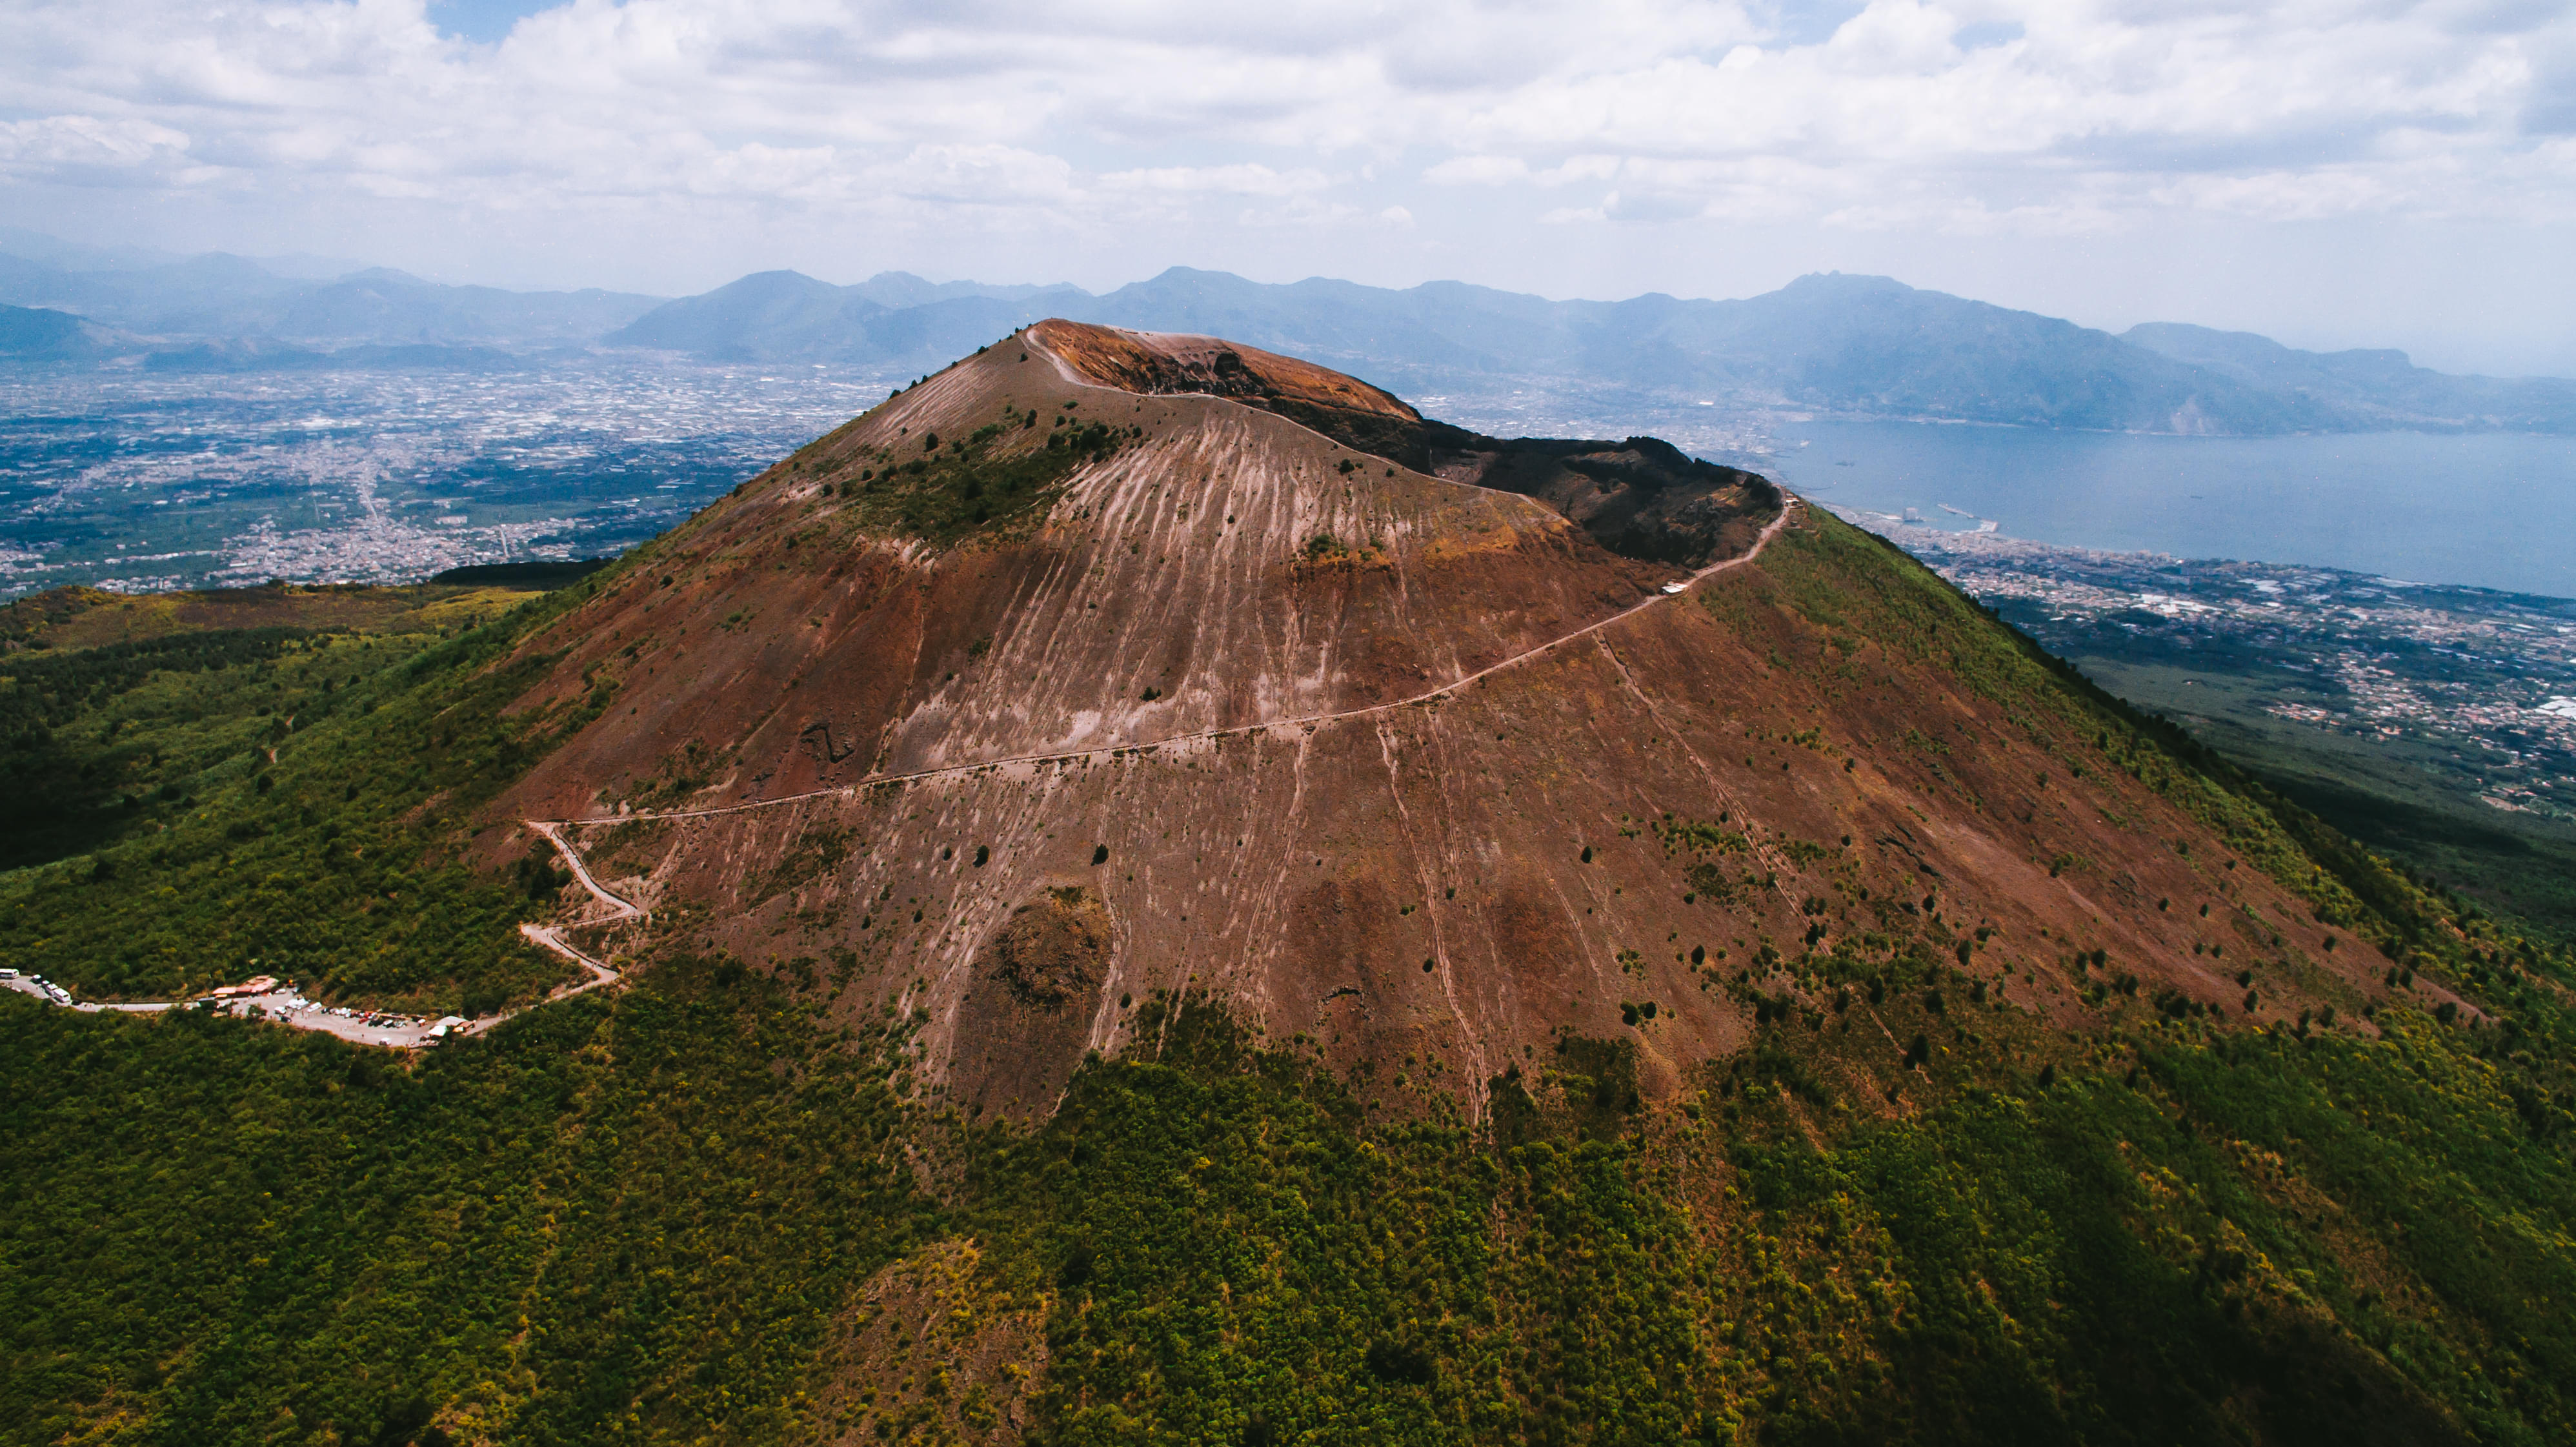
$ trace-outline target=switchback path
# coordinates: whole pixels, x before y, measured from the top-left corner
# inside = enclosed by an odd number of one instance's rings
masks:
[[[607,890],[594,878],[579,850],[563,835],[566,828],[581,825],[719,817],[828,797],[849,798],[868,788],[966,774],[1012,765],[1080,759],[1218,737],[1259,728],[1314,726],[1370,716],[1427,703],[1596,633],[1624,619],[1688,593],[1703,580],[1755,560],[1790,521],[1799,502],[1784,493],[1782,509],[1744,553],[1695,571],[1680,587],[1655,593],[1628,607],[1456,679],[1402,699],[1336,711],[1284,718],[1230,729],[1205,729],[1148,742],[1033,754],[870,777],[853,784],[716,808],[611,814],[567,820],[526,820],[529,829],[546,839],[586,891],[611,912],[601,923],[645,919],[647,910]],[[589,970],[593,979],[550,996],[546,1004],[618,982],[619,973],[573,948],[563,937],[562,927],[521,924],[526,939]],[[475,1022],[459,1033],[480,1033],[507,1016]]]
[[[546,1003],[568,998],[619,981],[620,974],[601,962],[581,953],[563,939],[561,927],[522,923],[519,927],[521,935],[534,944],[581,966],[592,974],[592,978],[583,984],[560,988],[548,996]],[[477,1033],[503,1017],[491,1017],[489,1022],[478,1022],[464,1033]],[[615,899],[591,886],[604,899]]]
[[[528,828],[547,840],[583,888],[609,912],[598,924],[645,919],[649,911],[601,886],[562,830],[575,825],[716,817],[828,797],[851,797],[866,788],[972,773],[1004,766],[1089,758],[1205,739],[1262,728],[1314,726],[1389,712],[1439,699],[1688,592],[1704,579],[1755,560],[1790,520],[1799,501],[1785,494],[1782,509],[1746,552],[1694,572],[1678,590],[1656,593],[1633,605],[1444,684],[1399,700],[1224,729],[1200,730],[1148,742],[1033,754],[870,777],[853,784],[717,808],[616,814],[557,821],[527,820]],[[581,984],[559,988],[537,1004],[471,1021],[453,1019],[370,1027],[359,1017],[335,1016],[294,996],[292,989],[230,1005],[261,1004],[281,1024],[328,1032],[359,1043],[412,1049],[448,1035],[461,1037],[483,1033],[525,1011],[619,983],[621,973],[574,948],[564,937],[565,926],[522,923],[519,931],[529,942],[584,968],[591,977]],[[68,1006],[77,1010],[155,1013],[177,1008],[184,1002],[79,1003]],[[15,975],[0,984],[56,1004],[33,979]]]
[[[1761,532],[1748,551],[1693,572],[1676,591],[1658,592],[1626,608],[1434,688],[1401,699],[1337,711],[1282,718],[1225,728],[1204,729],[1149,741],[996,758],[898,773],[872,775],[855,783],[715,808],[621,813],[552,821],[527,820],[528,826],[550,840],[595,897],[625,912],[621,917],[639,917],[644,912],[593,883],[578,854],[558,832],[567,826],[718,817],[830,797],[852,797],[869,788],[967,774],[1015,765],[1082,759],[1145,750],[1271,728],[1311,726],[1365,717],[1427,703],[1588,636],[1653,607],[1686,595],[1704,579],[1754,561],[1792,518],[1800,500],[1784,493],[1781,511]]]
[[[1397,700],[1228,728],[1204,729],[1151,741],[1022,755],[870,777],[848,785],[715,808],[612,814],[565,820],[526,820],[529,829],[546,839],[586,891],[610,912],[599,924],[645,919],[648,910],[605,889],[561,830],[578,825],[718,817],[827,797],[855,797],[862,789],[965,774],[1007,766],[1090,758],[1279,727],[1310,727],[1385,713],[1437,700],[1689,592],[1707,578],[1754,561],[1791,520],[1800,500],[1784,491],[1780,511],[1744,553],[1696,570],[1680,585],[1437,687]],[[441,1037],[478,1035],[525,1011],[619,983],[620,973],[570,945],[561,925],[520,924],[520,934],[532,944],[582,967],[591,977],[581,984],[559,988],[533,1005],[468,1022],[449,1017],[433,1026],[426,1020],[386,1026],[364,1025],[365,1015],[338,1017],[284,989],[254,1002],[273,1010],[279,1023],[331,1033],[361,1043],[414,1048]],[[84,1012],[158,1013],[188,1002],[74,1003],[55,999],[33,980],[13,974],[0,985]]]
[[[588,892],[611,909],[613,920],[642,919],[647,912],[635,904],[605,890],[590,873],[583,858],[561,835],[561,822],[527,821],[532,830],[546,838]],[[571,951],[558,941],[547,946],[596,970],[605,970],[603,966]],[[658,815],[611,816],[622,819],[667,817]]]
[[[564,938],[564,927],[531,923],[519,925],[521,935],[535,945],[579,965],[590,973],[591,979],[579,985],[560,988],[539,1003],[551,1003],[619,982],[619,972],[579,951]],[[645,918],[646,910],[608,891],[596,881],[580,854],[563,838],[558,824],[529,821],[532,830],[547,839],[584,889],[610,910],[608,918],[587,923],[606,923]],[[463,1033],[479,1033],[508,1016],[502,1016],[475,1023]]]

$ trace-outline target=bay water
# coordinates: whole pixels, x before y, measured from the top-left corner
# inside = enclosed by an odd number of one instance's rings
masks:
[[[2470,585],[2557,597],[2576,597],[2576,438],[2507,434],[2446,435],[2404,432],[2251,438],[2166,437],[1930,423],[1818,421],[1777,427],[1781,450],[1765,467],[1777,480],[1823,504],[1901,515],[1911,508],[1929,525],[1967,529],[1989,520],[2006,536],[2066,546],[2334,567],[2418,582]]]

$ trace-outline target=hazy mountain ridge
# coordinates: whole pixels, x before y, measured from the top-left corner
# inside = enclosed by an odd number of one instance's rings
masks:
[[[2561,431],[2576,429],[2576,382],[2458,378],[2412,367],[2400,352],[2344,353],[2326,359],[2246,336],[2269,351],[2263,363],[2178,339],[2201,328],[2138,328],[2128,337],[1873,277],[1811,274],[1775,292],[1736,301],[1685,300],[1655,293],[1619,302],[1558,301],[1451,282],[1392,291],[1322,278],[1271,286],[1223,273],[1177,268],[1096,298],[1070,288],[945,302],[881,313],[852,293],[797,276],[805,300],[786,316],[774,310],[789,273],[773,273],[658,309],[609,341],[673,346],[715,359],[810,360],[919,364],[965,349],[976,335],[1052,314],[1111,325],[1223,335],[1366,372],[1404,390],[1445,390],[1508,378],[1568,379],[1741,408],[2122,431],[2251,435],[2403,427]]]
[[[1089,295],[1073,287],[988,287],[975,283],[934,284],[906,273],[882,273],[854,286],[836,287],[790,270],[754,274],[700,296],[669,302],[601,338],[602,345],[675,351],[714,361],[822,361],[866,364],[917,360],[932,365],[1050,313],[1050,307],[1088,302]]]
[[[0,305],[0,358],[36,361],[69,361],[90,360],[110,353],[114,348],[114,335],[68,312]]]
[[[378,267],[319,281],[292,275],[315,259],[259,261],[215,253],[164,263],[145,251],[93,252],[13,231],[0,234],[0,303],[72,313],[93,325],[86,348],[0,351],[19,361],[60,362],[146,354],[164,369],[518,365],[499,353],[569,347],[662,352],[713,363],[813,363],[925,372],[999,334],[1050,316],[1143,329],[1213,334],[1328,361],[1410,393],[1607,386],[1665,402],[1706,402],[1744,413],[1787,412],[2131,432],[2243,435],[2392,429],[2576,432],[2576,380],[2460,377],[2415,367],[2401,351],[2301,352],[2257,336],[2176,323],[2143,324],[2121,335],[1870,276],[1815,274],[1751,299],[1695,300],[1654,293],[1619,301],[1560,301],[1449,281],[1396,290],[1316,277],[1283,286],[1182,266],[1098,296],[1073,286],[933,281],[896,271],[843,287],[787,270],[756,273],[697,296],[669,300],[612,291],[528,292],[439,284]]]
[[[410,345],[536,347],[586,343],[652,309],[661,299],[595,289],[567,292],[514,292],[491,287],[442,285],[383,268],[350,272],[326,283],[283,276],[245,258],[216,254],[133,270],[71,270],[0,252],[0,303],[66,312],[130,335],[118,350],[145,353],[175,344],[262,342],[307,347]]]
[[[2561,431],[2576,408],[2576,381],[2551,378],[2504,379],[2446,374],[2413,365],[2406,353],[2392,349],[2355,349],[2324,354],[2294,349],[2253,333],[2225,332],[2183,323],[2149,323],[2130,328],[2120,339],[2194,367],[2231,377],[2253,387],[2312,398],[2320,406],[2348,415],[2377,416],[2382,426],[2397,427],[2472,425],[2507,430]]]

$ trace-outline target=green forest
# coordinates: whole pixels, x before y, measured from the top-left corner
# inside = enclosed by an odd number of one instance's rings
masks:
[[[1186,1012],[1161,1058],[1094,1062],[1043,1128],[975,1127],[904,1098],[903,1022],[847,1037],[739,964],[667,958],[626,993],[543,1011],[416,1063],[241,1022],[84,1017],[0,999],[7,1183],[0,1187],[0,1432],[13,1442],[821,1441],[857,1416],[831,1412],[814,1364],[879,1267],[942,1239],[980,1242],[981,1273],[957,1304],[913,1326],[932,1348],[957,1319],[1036,1309],[1046,1357],[1022,1407],[1041,1440],[1071,1442],[2560,1441],[2568,1434],[2576,1341],[2557,1305],[2576,1284],[2565,1110],[2533,1102],[2525,1078],[2427,1017],[2396,1019],[2386,1042],[2147,1029],[2015,1084],[1940,1066],[1935,1105],[1895,1122],[1804,1098],[1816,1038],[1785,1022],[1671,1113],[1600,1098],[1592,1076],[1553,1072],[1506,1142],[1436,1111],[1388,1111],[1207,1012]],[[873,1417],[907,1440],[978,1440],[977,1396],[931,1383]],[[1574,1047],[1586,1070],[1616,1073],[1629,1046]]]
[[[2344,922],[2479,1004],[2496,1023],[2384,1006],[2374,1039],[2321,1018],[2254,1030],[2100,979],[2115,1024],[2082,1036],[2048,1030],[1961,970],[1946,935],[1835,943],[1711,972],[1758,1020],[1753,1043],[1651,1102],[1637,1083],[1644,1005],[1621,1039],[1571,1035],[1483,1086],[1494,1109],[1471,1123],[1428,1061],[1393,1079],[1336,1074],[1310,1040],[1270,1038],[1196,1001],[1141,999],[1143,1050],[1087,1062],[1043,1123],[965,1117],[920,1086],[914,1030],[889,1004],[855,1026],[830,977],[662,942],[622,988],[530,1012],[478,1038],[407,1056],[227,1018],[82,1015],[0,991],[0,1441],[24,1444],[870,1442],[1216,1443],[2563,1442],[2576,1436],[2576,969],[2563,954],[2340,837],[2175,733],[2097,693],[1909,562],[1835,528],[1775,569],[1785,607],[1940,665],[2063,725],[2087,762],[2155,780]],[[538,995],[563,973],[514,934],[562,881],[551,870],[474,868],[460,821],[614,697],[611,680],[552,712],[503,713],[552,658],[517,654],[517,640],[642,557],[481,626],[406,632],[286,627],[0,656],[9,841],[0,879],[0,962],[99,995],[152,996],[268,970],[335,997],[483,1013]],[[1906,1108],[1837,1093],[1838,1011],[1789,1003],[1798,980],[1869,1002],[1914,1047]],[[1715,825],[1669,822],[1677,891],[1732,837]],[[995,519],[1048,485],[1033,472]]]
[[[515,930],[553,874],[492,877],[462,863],[455,822],[606,705],[605,688],[566,711],[505,719],[501,710],[555,661],[549,656],[511,657],[513,643],[575,595],[571,589],[482,626],[396,633],[269,626],[83,649],[19,650],[0,660],[0,865],[0,962],[53,979],[86,998],[166,998],[266,972],[324,992],[418,1011],[481,1014],[541,995],[565,974],[561,962],[522,943]]]

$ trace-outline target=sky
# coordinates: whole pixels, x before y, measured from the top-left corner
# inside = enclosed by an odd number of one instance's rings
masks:
[[[1650,0],[1268,4],[813,0],[323,0],[12,0],[0,9],[0,220],[88,243],[346,256],[444,281],[693,294],[757,269],[792,268],[838,283],[897,268],[942,280],[1067,281],[1101,291],[1181,264],[1282,282],[1320,274],[1391,287],[1449,278],[1557,297],[1751,296],[1810,271],[1860,271],[2110,328],[2161,319],[2259,331],[2303,347],[2398,346],[2445,370],[2576,374],[2576,0],[2340,0],[2250,6],[2214,0],[1879,0],[1821,5]]]

